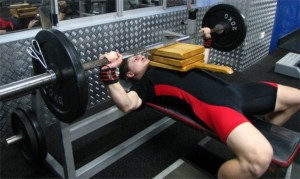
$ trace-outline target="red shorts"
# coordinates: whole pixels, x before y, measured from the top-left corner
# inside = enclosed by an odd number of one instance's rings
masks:
[[[250,121],[244,116],[258,115],[262,115],[274,111],[276,101],[277,89],[277,85],[273,83],[262,83],[258,83],[234,84],[227,86],[237,93],[229,99],[224,98],[219,100],[224,101],[224,105],[215,105],[207,103],[191,97],[193,105],[193,109],[197,117],[203,122],[212,130],[216,133],[219,138],[226,144],[227,138],[232,131],[234,129],[241,124]]]

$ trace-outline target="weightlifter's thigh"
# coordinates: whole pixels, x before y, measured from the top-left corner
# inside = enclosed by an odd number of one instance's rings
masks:
[[[279,111],[283,111],[287,109],[295,106],[299,108],[300,108],[300,90],[296,88],[291,87],[282,85],[278,85],[277,95],[275,107],[275,112]]]

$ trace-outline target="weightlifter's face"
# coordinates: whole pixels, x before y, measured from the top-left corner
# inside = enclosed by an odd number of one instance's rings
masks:
[[[137,80],[141,78],[146,71],[148,67],[150,61],[149,59],[142,55],[138,55],[128,58],[127,62],[128,64],[128,70],[127,77],[132,78]]]

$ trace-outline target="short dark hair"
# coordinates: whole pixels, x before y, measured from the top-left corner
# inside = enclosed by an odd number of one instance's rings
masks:
[[[123,59],[123,60],[120,66],[119,67],[119,78],[123,79],[124,80],[128,81],[127,75],[126,75],[129,70],[128,68],[128,64],[127,59]]]

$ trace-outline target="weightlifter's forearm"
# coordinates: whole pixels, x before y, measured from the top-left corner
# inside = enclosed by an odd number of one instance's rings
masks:
[[[204,55],[204,63],[208,63],[210,51],[210,48],[205,48]]]
[[[8,31],[5,30],[0,30],[0,34],[4,34]]]
[[[210,38],[205,38],[204,40],[204,44],[203,44],[205,48],[204,55],[204,62],[207,63],[208,63],[209,59],[210,47],[211,49],[212,43],[212,39]]]

